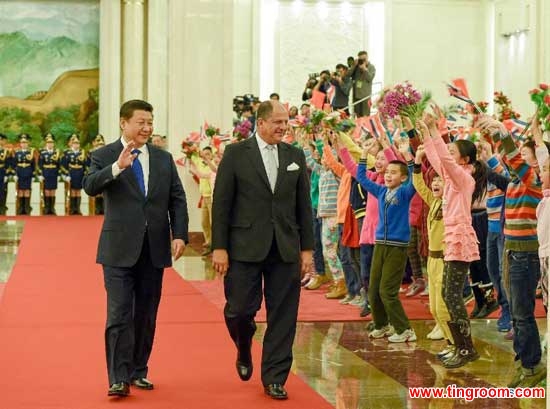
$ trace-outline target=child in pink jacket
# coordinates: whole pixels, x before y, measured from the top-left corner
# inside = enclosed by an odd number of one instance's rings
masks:
[[[481,194],[479,186],[483,184],[483,171],[486,167],[477,161],[477,149],[471,141],[459,140],[447,146],[441,137],[434,118],[430,115],[425,115],[425,122],[419,121],[418,125],[422,134],[426,156],[436,172],[444,179],[443,208],[443,218],[445,230],[444,237],[445,249],[444,254],[443,297],[451,318],[448,323],[456,349],[455,353],[442,363],[448,368],[458,368],[480,357],[472,344],[471,327],[462,296],[463,286],[471,262],[480,258],[476,234],[472,226],[471,205],[475,196]]]

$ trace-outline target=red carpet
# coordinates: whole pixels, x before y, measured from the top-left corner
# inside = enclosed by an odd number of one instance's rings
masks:
[[[155,346],[150,363],[150,378],[157,384],[154,391],[133,390],[129,398],[121,400],[106,397],[107,383],[103,345],[103,332],[105,316],[105,298],[101,269],[95,262],[95,252],[100,225],[100,218],[57,217],[53,218],[26,218],[21,245],[13,273],[5,288],[0,305],[0,363],[3,373],[0,409],[98,409],[105,408],[162,409],[189,408],[230,409],[285,408],[328,408],[332,407],[296,376],[291,375],[287,383],[290,399],[284,402],[276,402],[264,396],[258,372],[260,348],[254,345],[255,372],[251,381],[244,383],[239,380],[234,369],[235,351],[226,331],[220,311],[192,286],[183,280],[172,270],[166,271]]]
[[[327,300],[324,295],[327,290],[308,290],[302,289],[301,296],[298,320],[304,322],[345,321],[370,320],[372,317],[362,318],[359,317],[359,308],[355,306],[345,305],[339,304],[338,300]],[[428,297],[415,296],[409,298],[401,294],[401,301],[409,319],[414,320],[429,320],[433,318],[429,311],[429,301]],[[218,308],[223,309],[225,301],[222,282],[218,280],[216,281],[191,281],[190,283],[209,299]],[[537,299],[535,312],[536,318],[545,318],[545,314],[541,299]],[[257,321],[266,322],[265,310],[262,304],[262,309],[258,312]],[[489,318],[498,318],[499,309],[490,315]],[[467,306],[469,313],[474,307],[474,301]]]

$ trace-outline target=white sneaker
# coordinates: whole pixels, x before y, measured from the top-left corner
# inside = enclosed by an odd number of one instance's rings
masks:
[[[349,294],[347,294],[344,298],[339,301],[340,304],[345,305],[350,303],[354,298],[354,297]]]
[[[357,306],[362,307],[364,304],[365,300],[362,296],[358,295],[357,294],[349,303],[349,305]]]
[[[407,329],[400,334],[395,334],[391,335],[388,339],[389,342],[399,343],[404,342],[413,342],[417,340],[416,334],[415,333],[413,329]]]
[[[395,332],[393,325],[389,324],[379,329],[374,329],[371,333],[370,331],[369,336],[376,339],[381,338],[388,336],[392,336]]]
[[[439,325],[437,324],[429,334],[427,334],[427,339],[434,340],[439,340],[444,339],[444,335]]]
[[[441,340],[445,338],[442,330],[440,329],[442,328],[437,328],[437,332],[436,330],[432,335],[430,339],[433,340]]]

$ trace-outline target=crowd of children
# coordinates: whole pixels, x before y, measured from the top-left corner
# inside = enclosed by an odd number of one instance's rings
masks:
[[[550,209],[546,203],[549,192],[548,148],[536,119],[531,124],[532,138],[525,141],[515,140],[501,123],[486,114],[476,118],[476,125],[485,137],[475,143],[466,139],[454,140],[438,126],[440,111],[433,106],[434,114],[426,114],[414,125],[408,120],[403,121],[403,129],[395,129],[393,142],[385,134],[377,138],[365,135],[355,140],[345,133],[326,130],[318,137],[298,137],[312,172],[311,185],[312,199],[316,206],[317,242],[315,271],[303,279],[304,289],[317,289],[327,284],[327,298],[339,298],[341,303],[361,306],[360,316],[372,315],[369,337],[387,338],[389,342],[409,342],[417,339],[399,297],[407,266],[416,263],[424,274],[419,277],[429,285],[430,309],[437,326],[428,336],[433,339],[445,339],[448,345],[437,355],[446,368],[457,368],[479,358],[472,339],[470,318],[485,318],[500,307],[496,328],[513,341],[517,371],[508,386],[533,386],[546,377],[546,364],[542,362],[541,342],[534,314],[537,286],[542,286],[545,309],[547,305],[547,279],[550,250],[548,225],[540,222],[550,218]],[[464,289],[470,286],[476,305],[469,315],[466,309]],[[411,246],[412,240],[428,242],[425,252],[416,243]],[[419,223],[412,224],[412,212],[421,217]],[[421,262],[410,260],[411,247]]]

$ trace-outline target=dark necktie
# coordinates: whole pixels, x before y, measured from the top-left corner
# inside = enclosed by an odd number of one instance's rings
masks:
[[[133,149],[135,150],[132,150],[132,154],[136,154],[137,155],[132,164],[132,169],[136,177],[136,179],[141,190],[144,195],[145,195],[145,186],[143,169],[141,163],[139,159],[139,155],[141,151],[137,149]]]

